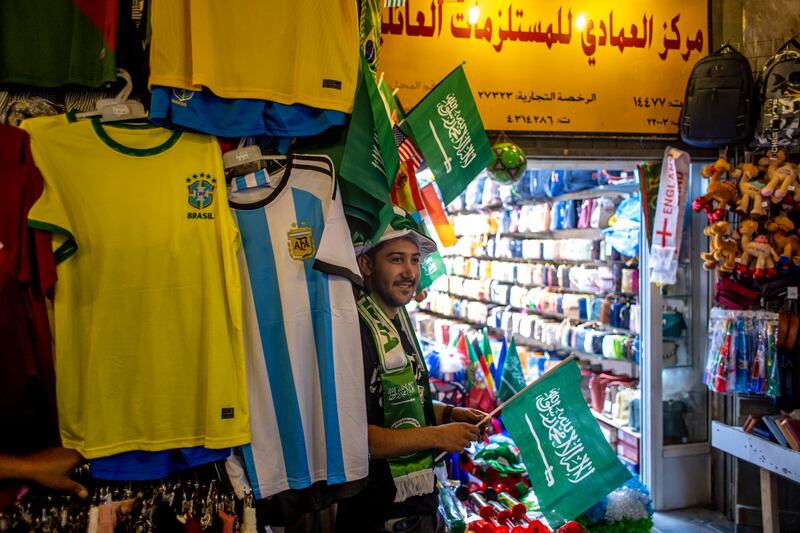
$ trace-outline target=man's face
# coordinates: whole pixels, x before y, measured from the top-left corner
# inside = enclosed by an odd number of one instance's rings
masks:
[[[397,308],[408,304],[415,295],[420,276],[420,254],[417,244],[411,240],[403,238],[399,238],[387,242],[380,246],[372,260],[366,255],[361,256],[359,261],[363,274],[368,280],[370,290],[382,299],[387,306]]]

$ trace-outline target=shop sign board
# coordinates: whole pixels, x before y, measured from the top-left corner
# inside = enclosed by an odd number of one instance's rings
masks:
[[[407,0],[402,8],[382,8],[381,17],[382,44],[379,69],[407,111],[422,99],[441,79],[462,62],[486,130],[675,135],[688,77],[695,62],[708,53],[708,3],[694,0],[626,0],[622,2],[606,0],[514,0]]]

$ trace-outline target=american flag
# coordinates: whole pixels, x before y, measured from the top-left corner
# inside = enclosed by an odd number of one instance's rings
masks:
[[[401,164],[407,162],[412,166],[411,170],[415,173],[423,161],[423,157],[421,153],[410,138],[406,136],[398,126],[394,124],[393,129],[394,138],[398,151]]]
[[[403,7],[405,3],[405,0],[385,0],[384,2],[384,6],[388,8],[395,7]]]

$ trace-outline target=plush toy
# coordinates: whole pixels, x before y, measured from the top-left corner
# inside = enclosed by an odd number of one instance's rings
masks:
[[[707,226],[704,230],[704,234],[710,237],[709,248],[709,252],[700,254],[704,262],[703,267],[707,270],[719,269],[721,273],[729,273],[733,272],[736,266],[736,257],[738,250],[738,246],[735,240],[731,237],[729,224],[725,221],[719,221]]]
[[[764,216],[765,212],[760,191],[764,187],[764,183],[759,181],[753,181],[758,177],[759,171],[757,167],[749,163],[745,163],[730,173],[733,177],[738,179],[738,185],[741,196],[737,204],[736,210],[744,214],[748,213],[752,216],[757,217]],[[749,212],[751,203],[753,209]]]
[[[758,229],[759,225],[757,221],[750,219],[744,219],[734,233],[734,238],[739,244],[739,255],[736,259],[737,266],[735,270],[737,274],[744,276],[749,273],[747,261],[750,258],[745,256],[745,251],[753,239],[753,236]]]
[[[765,225],[765,229],[771,233],[773,242],[780,253],[779,261],[783,272],[787,272],[792,264],[796,268],[800,268],[800,236],[793,232],[795,228],[794,223],[787,216],[780,215],[768,221]]]
[[[702,211],[706,213],[710,225],[724,218],[729,205],[735,201],[737,196],[737,189],[735,184],[731,181],[723,181],[722,177],[730,171],[730,165],[724,159],[720,159],[712,165],[703,168],[701,172],[701,176],[710,179],[707,192],[706,194],[699,197],[692,202],[692,211],[697,212]]]
[[[795,202],[800,201],[800,188],[797,187],[797,174],[794,168],[791,164],[784,164],[786,157],[784,151],[780,150],[775,158],[763,157],[759,160],[759,167],[765,169],[769,181],[762,189],[760,194],[764,197],[771,197],[772,203],[776,204],[781,203],[789,191],[793,191],[793,197]]]
[[[757,280],[765,278],[771,278],[777,276],[777,271],[775,268],[775,261],[779,261],[779,257],[770,244],[769,238],[765,235],[760,235],[746,244],[741,258],[741,262],[745,267],[746,272],[749,272],[749,264],[751,260],[755,259],[755,267],[752,273],[752,277]]]

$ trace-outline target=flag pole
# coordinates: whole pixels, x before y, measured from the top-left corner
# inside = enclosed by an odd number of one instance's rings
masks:
[[[566,358],[560,361],[549,369],[535,380],[528,384],[522,389],[516,393],[510,398],[498,406],[483,418],[475,425],[480,426],[489,421],[511,402],[515,400],[532,387],[537,384],[546,377],[557,369],[576,358],[573,353]],[[441,452],[434,460],[434,464],[440,462],[449,452]]]

